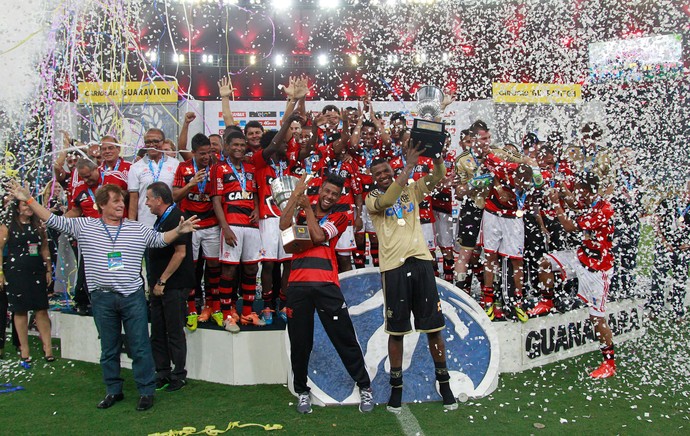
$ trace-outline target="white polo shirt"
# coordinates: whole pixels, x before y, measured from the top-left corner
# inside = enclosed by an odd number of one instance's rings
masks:
[[[153,227],[156,220],[156,215],[152,214],[146,204],[146,193],[148,186],[156,181],[164,182],[172,189],[174,178],[179,162],[179,161],[164,154],[161,160],[157,163],[151,160],[146,156],[131,166],[128,176],[128,188],[129,192],[136,192],[139,194],[138,205],[138,215],[137,220],[148,227]]]

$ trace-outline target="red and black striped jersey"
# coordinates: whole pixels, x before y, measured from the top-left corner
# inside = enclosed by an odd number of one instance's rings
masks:
[[[358,172],[357,174],[358,182],[361,188],[363,199],[368,195],[368,193],[374,190],[374,184],[370,170],[371,162],[375,159],[383,157],[380,154],[378,149],[373,148],[371,149],[357,148],[352,150],[351,154],[356,165]]]
[[[258,223],[251,223],[250,217],[255,207],[254,198],[256,194],[256,187],[254,175],[254,165],[242,162],[236,169],[231,162],[221,162],[214,165],[211,170],[211,196],[220,196],[225,214],[226,221],[229,225],[251,227],[258,227]]]
[[[336,174],[344,179],[344,184],[341,197],[335,206],[333,212],[347,211],[351,211],[354,204],[354,195],[362,194],[362,190],[359,179],[357,178],[358,170],[356,163],[352,160],[345,162],[338,160],[332,159],[320,170],[318,178],[322,180],[318,183],[319,188],[323,181],[327,179],[328,174]]]
[[[328,241],[320,245],[311,248],[301,253],[293,254],[292,259],[289,283],[304,284],[335,284],[339,286],[337,261],[335,247],[340,236],[348,226],[350,219],[347,213],[339,212],[332,212],[322,217],[316,217],[321,227],[326,234]],[[306,224],[306,217],[302,211],[297,218],[297,224]]]
[[[588,211],[576,218],[576,224],[583,232],[583,236],[581,244],[577,251],[577,256],[582,264],[591,269],[598,271],[606,271],[613,267],[612,238],[614,230],[612,219],[614,212],[613,206],[607,201],[603,200],[598,200]]]
[[[409,178],[416,181],[430,174],[433,169],[433,159],[425,156],[420,156],[414,169]],[[420,221],[422,224],[426,224],[435,222],[435,218],[431,206],[431,195],[427,195],[422,202],[419,203],[419,209]],[[404,167],[406,163],[404,158],[402,155],[393,159],[390,162],[391,167],[396,175],[397,176]]]
[[[200,228],[208,228],[218,225],[218,220],[214,213],[213,206],[211,199],[211,193],[212,183],[210,183],[210,168],[206,168],[207,176],[205,181],[194,185],[181,200],[178,205],[181,211],[188,217],[195,214],[200,220],[198,224]],[[196,172],[193,159],[180,163],[176,170],[173,183],[173,187],[181,188],[187,185],[193,179]]]
[[[452,189],[450,188],[443,188],[439,189],[438,186],[431,194],[431,202],[432,210],[444,213],[451,214],[453,206]],[[444,164],[446,168],[446,177],[451,177],[454,171],[456,154],[454,150],[448,150],[444,156]]]

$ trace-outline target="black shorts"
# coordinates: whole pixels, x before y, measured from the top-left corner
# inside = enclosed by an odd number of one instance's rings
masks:
[[[413,333],[409,315],[414,313],[416,331],[429,333],[441,330],[446,326],[435,281],[435,277],[431,261],[414,258],[408,258],[402,266],[383,273],[382,278],[384,294],[385,318],[385,332],[392,335],[403,335]]]
[[[480,233],[483,209],[476,207],[474,201],[467,199],[461,207],[459,214],[458,232],[457,241],[462,248],[473,249],[477,244],[479,233]]]

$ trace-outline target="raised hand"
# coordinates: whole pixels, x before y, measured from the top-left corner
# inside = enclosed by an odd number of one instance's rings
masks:
[[[229,74],[218,81],[219,91],[221,98],[230,98],[234,99],[234,94],[235,90],[232,86],[231,78]]]
[[[184,123],[189,124],[195,120],[196,118],[196,114],[193,112],[186,112],[185,115]]]
[[[302,75],[296,79],[295,83],[294,98],[299,99],[306,97],[309,91],[308,80],[306,76]]]
[[[451,104],[456,101],[456,97],[453,93],[453,95],[447,93],[445,95],[444,93],[444,98],[441,103],[441,111],[445,110],[445,108]]]
[[[178,234],[183,234],[188,233],[195,232],[199,226],[198,224],[199,220],[196,215],[194,215],[185,221],[183,217],[180,218],[180,222],[176,230]]]
[[[287,87],[283,86],[282,88],[286,95],[291,99],[297,98],[295,96],[295,86],[296,78],[293,76],[289,76],[288,86]]]
[[[10,180],[8,185],[10,194],[16,199],[22,201],[27,201],[31,196],[29,189],[24,186],[20,184],[15,180]]]

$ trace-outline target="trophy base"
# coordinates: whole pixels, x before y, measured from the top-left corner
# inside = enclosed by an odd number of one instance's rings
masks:
[[[308,227],[303,225],[294,225],[281,232],[281,238],[285,252],[292,254],[299,253],[313,247],[313,243],[309,234]]]

